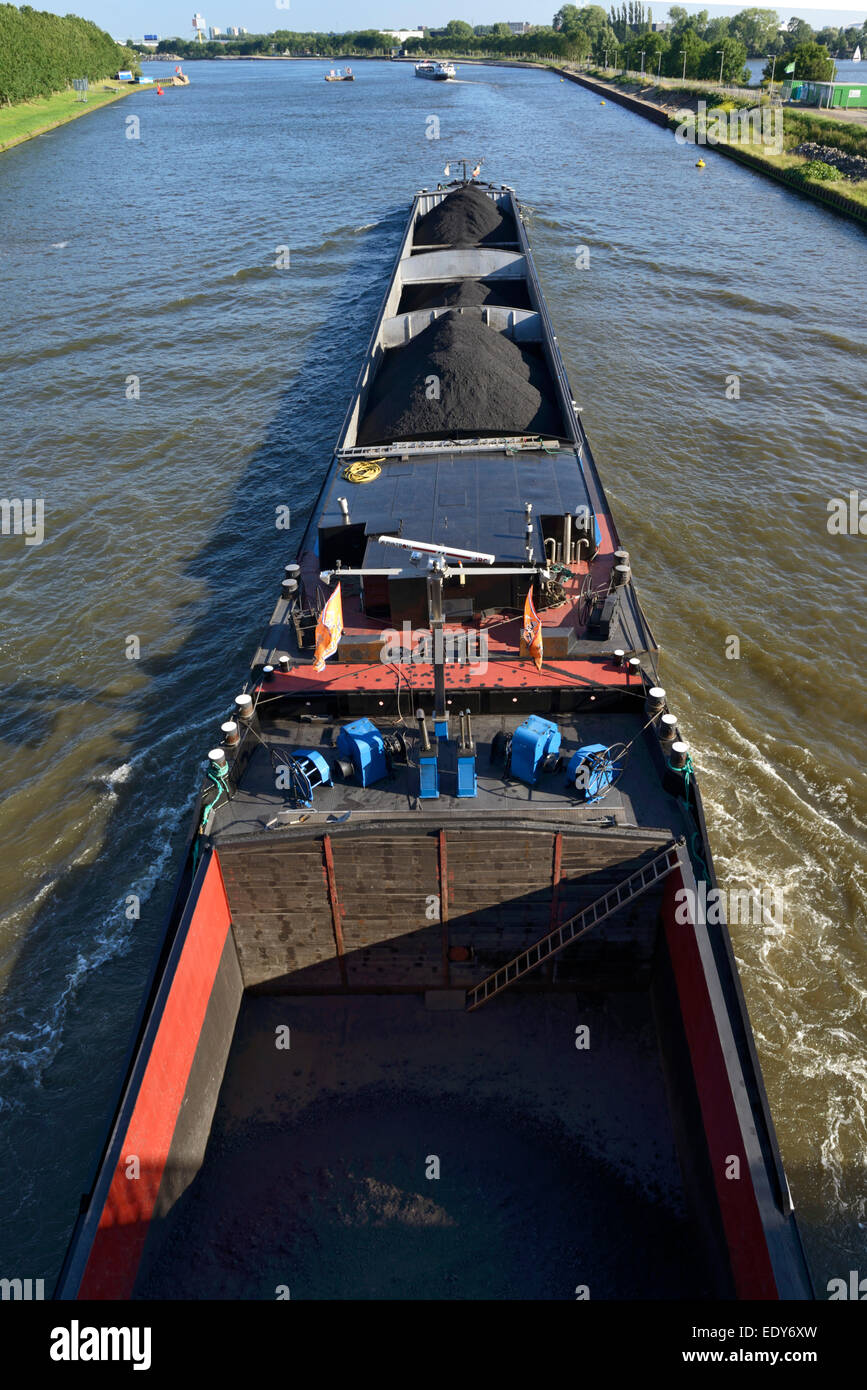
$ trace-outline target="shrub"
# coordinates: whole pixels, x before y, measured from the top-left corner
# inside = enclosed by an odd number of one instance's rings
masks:
[[[808,160],[797,172],[800,178],[827,181],[838,181],[843,179],[843,175],[839,169],[821,160]]]

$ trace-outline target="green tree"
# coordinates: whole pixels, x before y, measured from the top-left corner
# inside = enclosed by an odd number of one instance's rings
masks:
[[[671,37],[678,37],[688,30],[692,30],[700,36],[703,36],[708,24],[708,10],[702,10],[693,15],[688,14],[684,7],[674,6],[669,9],[669,16],[672,22]]]
[[[461,20],[452,20],[447,23],[445,31],[446,35],[451,38],[468,39],[472,39],[474,36],[473,27],[468,23]]]
[[[813,41],[815,37],[815,33],[812,27],[803,19],[797,17],[793,17],[788,21],[787,28],[788,34],[791,35],[794,44],[798,44]]]
[[[830,52],[834,53],[846,46],[846,39],[844,31],[840,28],[832,26],[827,26],[819,30],[816,36],[816,41],[828,48]]]
[[[603,7],[594,4],[590,4],[582,7],[578,13],[578,21],[580,26],[588,35],[592,42],[600,32],[608,27],[608,18]]]
[[[794,74],[787,75],[795,80],[828,81],[834,77],[835,64],[826,46],[813,41],[798,43],[792,51],[786,54],[784,66],[794,62],[795,66]],[[778,60],[776,78],[782,80],[780,64]]]
[[[720,68],[722,65],[722,80],[724,84],[736,84],[745,82],[746,47],[742,40],[726,33],[721,39],[710,41],[700,64],[699,75],[703,80],[718,81],[720,77]]]
[[[591,50],[593,58],[600,63],[608,62],[609,66],[616,66],[620,45],[614,30],[607,22],[595,35],[591,43]]]
[[[633,34],[624,46],[623,64],[632,71],[641,72],[642,52],[644,55],[644,72],[649,77],[656,77],[660,56],[664,57],[668,50],[669,44],[667,35],[657,32]]]
[[[748,8],[738,13],[731,19],[730,32],[744,42],[749,56],[764,56],[769,52],[769,44],[776,38],[779,24],[779,16],[775,10],[755,8]]]
[[[95,82],[125,67],[139,72],[136,55],[130,49],[118,44],[104,31],[91,22],[73,15],[62,17],[26,6],[19,9],[9,4],[0,4],[0,105],[47,95],[66,89],[79,76]]]
[[[553,21],[553,27],[555,31],[566,33],[574,32],[579,26],[579,8],[573,4],[565,4],[555,15]]]
[[[729,17],[716,16],[708,22],[702,35],[706,42],[720,48],[722,44],[722,40],[729,35],[732,21]]]
[[[676,38],[671,43],[663,65],[663,70],[667,76],[675,77],[698,78],[704,56],[708,51],[709,47],[693,29],[687,28]]]

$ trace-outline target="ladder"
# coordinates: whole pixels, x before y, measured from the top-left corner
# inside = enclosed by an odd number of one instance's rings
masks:
[[[335,451],[335,457],[343,463],[370,458],[378,461],[387,457],[422,456],[441,453],[446,450],[452,453],[471,453],[511,451],[544,451],[552,453],[563,447],[560,440],[536,436],[521,436],[516,435],[502,437],[488,436],[471,439],[396,442],[379,446],[361,446],[344,448]],[[575,447],[567,442],[565,448]]]
[[[589,931],[602,920],[638,897],[673,871],[680,864],[680,849],[685,841],[674,841],[641,868],[603,895],[469,990],[466,995],[466,1012],[473,1011]]]

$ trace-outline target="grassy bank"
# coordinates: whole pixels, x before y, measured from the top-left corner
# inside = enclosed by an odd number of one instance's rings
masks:
[[[135,91],[156,90],[148,86],[144,88],[132,85],[106,82],[92,85],[87,95],[87,103],[81,102],[76,91],[70,90],[0,108],[0,152],[117,100]]]

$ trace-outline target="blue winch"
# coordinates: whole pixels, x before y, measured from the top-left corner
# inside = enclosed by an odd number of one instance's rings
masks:
[[[610,758],[608,745],[594,744],[579,748],[570,759],[567,769],[567,786],[577,791],[581,799],[587,804],[593,804],[602,799],[619,778],[621,767]]]
[[[338,769],[345,776],[354,776],[362,787],[367,787],[387,777],[393,777],[393,762],[407,762],[407,750],[403,735],[398,729],[384,734],[367,718],[361,718],[343,727],[337,737]]]
[[[336,747],[339,754],[351,761],[357,779],[364,788],[383,779],[388,775],[384,741],[380,732],[368,718],[362,718],[343,726],[336,741]]]
[[[510,753],[511,757],[510,768],[511,774],[532,786],[536,785],[539,773],[545,760],[557,754],[561,743],[561,735],[558,726],[553,722],[531,714],[523,723],[516,728],[512,737]]]
[[[327,786],[332,785],[332,777],[329,765],[325,757],[317,750],[294,749],[287,757],[286,765],[289,775],[291,796],[296,803],[305,807],[313,807],[313,790],[320,785]]]

